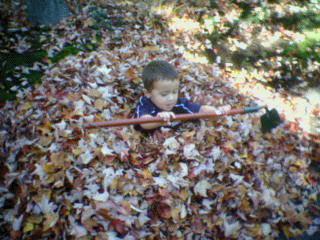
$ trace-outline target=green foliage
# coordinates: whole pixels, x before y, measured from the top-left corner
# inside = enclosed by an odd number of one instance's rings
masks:
[[[0,55],[0,62],[2,62],[2,67],[0,73],[1,82],[0,85],[0,102],[14,99],[16,92],[10,89],[15,86],[19,86],[19,88],[23,88],[28,87],[30,83],[32,84],[39,83],[41,79],[42,73],[37,71],[29,71],[29,73],[21,74],[21,68],[30,67],[36,62],[41,62],[47,55],[46,51],[40,50],[41,51],[32,52],[21,54],[13,52],[7,53],[8,54],[2,53]],[[22,82],[28,81],[28,84],[23,85]]]
[[[320,31],[313,31],[309,32],[305,32],[305,38],[304,40],[299,42],[295,42],[291,44],[286,44],[288,45],[284,48],[283,55],[286,56],[292,56],[306,61],[309,59],[313,59],[319,62],[320,62]]]
[[[280,17],[275,17],[274,13],[273,16],[271,20],[273,25],[274,24],[280,24],[284,26],[287,29],[298,31],[310,30],[315,28],[319,28],[320,26],[320,11],[316,9],[311,9],[305,12],[300,12],[292,14],[290,14]]]
[[[123,19],[119,18],[113,19],[109,16],[108,11],[107,9],[96,6],[91,6],[89,10],[90,14],[90,17],[94,20],[94,24],[90,27],[96,30],[106,29],[112,31],[113,31],[115,27],[120,27],[124,25],[125,25],[125,23]]]
[[[77,54],[82,50],[80,49],[76,46],[70,45],[65,47],[59,52],[52,57],[50,58],[53,63],[56,63],[70,55],[75,55]]]
[[[22,74],[22,77],[26,78],[27,79],[28,79],[29,84],[36,84],[41,83],[41,78],[43,74],[42,72],[36,71],[31,71],[27,74]]]
[[[44,57],[48,56],[47,55],[46,51],[42,50],[34,52],[29,52],[21,54],[15,52],[5,53],[0,53],[0,60],[2,63],[2,68],[1,72],[9,72],[13,70],[16,66],[22,66],[20,65],[28,66],[32,66],[33,62],[41,61]]]
[[[109,20],[108,15],[105,9],[99,8],[95,6],[92,6],[90,9],[90,15],[94,20],[95,21],[92,27],[94,29],[99,29],[103,28],[104,29],[113,30],[112,23],[110,19]]]
[[[246,15],[246,17],[244,19],[249,22],[258,24],[259,23],[266,23],[269,19],[271,15],[271,10],[267,7],[269,6],[262,6],[264,7],[260,7],[256,8],[249,13],[251,14]]]

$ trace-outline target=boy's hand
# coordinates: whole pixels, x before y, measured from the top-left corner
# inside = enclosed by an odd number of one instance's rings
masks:
[[[219,110],[223,112],[227,112],[231,110],[231,106],[230,105],[226,105],[219,108]]]
[[[159,112],[157,115],[157,116],[162,118],[163,120],[167,122],[167,125],[171,125],[171,121],[170,120],[175,118],[175,114],[172,112]]]

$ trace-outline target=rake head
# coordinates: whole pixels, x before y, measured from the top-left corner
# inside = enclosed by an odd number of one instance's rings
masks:
[[[276,109],[269,110],[266,106],[266,113],[264,114],[260,117],[261,125],[261,129],[263,133],[269,132],[274,128],[278,126],[278,125],[282,123],[282,121],[279,114]]]

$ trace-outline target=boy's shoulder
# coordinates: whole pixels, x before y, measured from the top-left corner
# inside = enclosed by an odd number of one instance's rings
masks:
[[[148,114],[155,115],[157,113],[157,109],[156,107],[151,100],[151,99],[145,96],[141,96],[143,97],[140,97],[136,107],[135,113],[135,117],[139,117],[143,115]]]

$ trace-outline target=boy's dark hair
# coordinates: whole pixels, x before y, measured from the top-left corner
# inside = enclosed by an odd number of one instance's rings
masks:
[[[178,73],[173,66],[169,63],[165,61],[161,60],[157,60],[150,62],[144,69],[142,73],[142,78],[144,85],[145,88],[149,91],[151,91],[153,87],[153,83],[156,81],[163,80],[177,80],[178,76]]]

